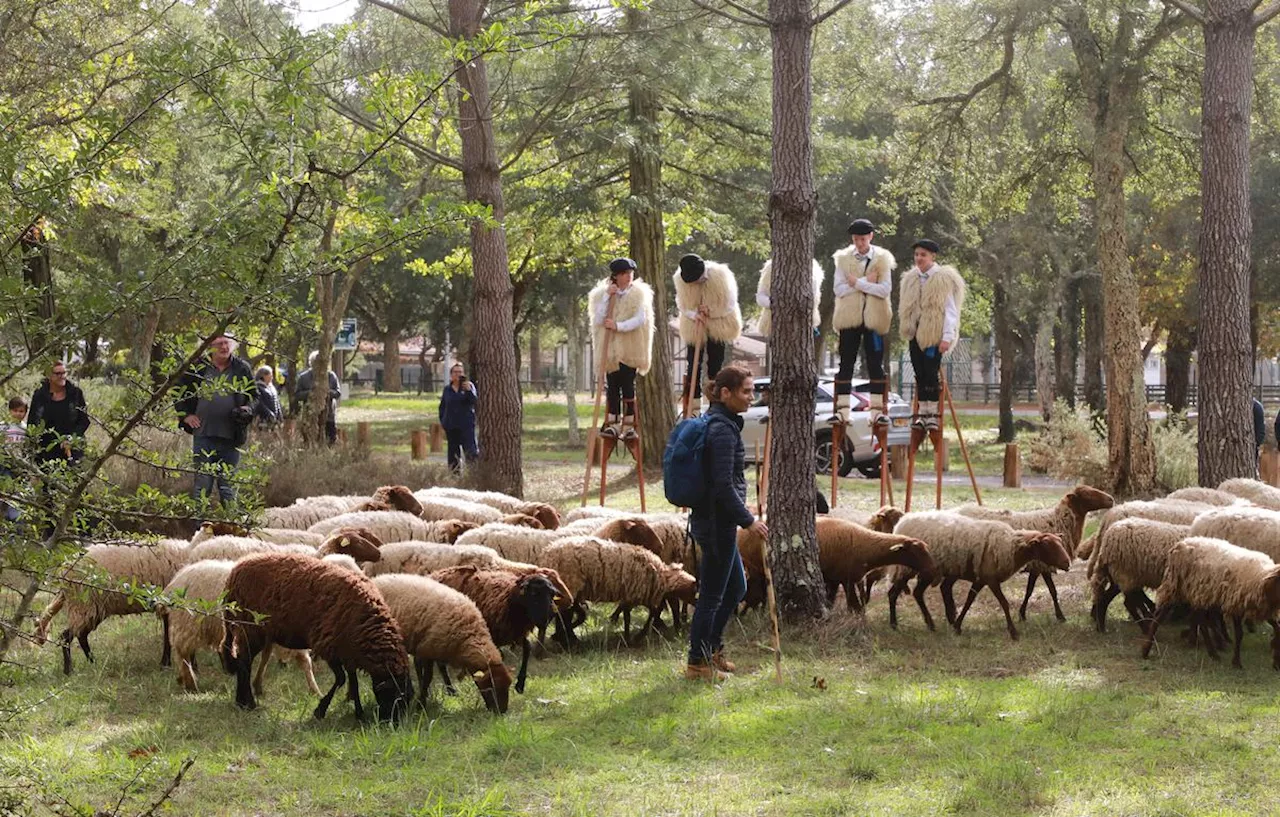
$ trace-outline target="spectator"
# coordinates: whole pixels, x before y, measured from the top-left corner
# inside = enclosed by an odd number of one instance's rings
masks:
[[[1266,436],[1266,424],[1265,411],[1262,403],[1255,397],[1252,401],[1252,405],[1255,445],[1255,476],[1259,474],[1260,458],[1260,452]]]
[[[328,394],[328,404],[325,425],[327,439],[330,445],[335,444],[337,440],[336,411],[338,401],[341,395],[340,382],[337,373],[330,369],[328,376],[329,385]],[[305,405],[310,397],[314,387],[314,379],[313,368],[319,351],[312,351],[308,357],[308,367],[299,374],[295,389],[295,398],[303,407],[305,412]]]
[[[15,475],[8,462],[18,456],[27,438],[27,432],[25,420],[29,406],[25,399],[19,396],[14,396],[8,401],[9,419],[0,423],[0,473],[0,478],[10,478]],[[0,515],[7,521],[17,521],[19,514],[18,509],[0,499]]]
[[[450,382],[444,388],[438,410],[439,421],[446,434],[448,463],[453,473],[458,473],[463,454],[469,464],[477,458],[476,428],[475,409],[478,395],[474,384],[466,377],[462,363],[455,363],[450,371]]]
[[[270,431],[283,421],[283,416],[278,392],[274,383],[274,373],[271,367],[264,365],[258,368],[255,375],[255,384],[257,388],[258,400],[255,416],[259,428]]]
[[[222,508],[227,509],[237,498],[232,476],[240,460],[240,448],[247,440],[247,430],[255,415],[258,398],[256,384],[248,362],[234,355],[236,341],[220,335],[210,343],[211,355],[197,363],[186,375],[180,387],[181,398],[176,405],[182,430],[193,435],[193,455],[197,472],[194,479],[193,496],[203,502],[216,486]]]
[[[88,430],[90,423],[82,390],[69,380],[66,365],[58,361],[51,368],[48,376],[34,393],[30,405],[28,425],[37,429],[36,460],[42,464],[58,462],[76,463],[83,457],[84,435]]]
[[[767,536],[768,530],[763,522],[754,518],[746,506],[745,451],[741,437],[743,421],[740,415],[752,404],[753,382],[748,370],[733,364],[719,370],[712,383],[703,458],[709,492],[706,502],[690,509],[690,525],[692,534],[702,553],[697,603],[690,627],[690,647],[685,677],[691,680],[724,680],[736,667],[724,657],[722,638],[724,629],[746,591],[745,575],[737,546],[737,528],[751,529],[756,535]]]

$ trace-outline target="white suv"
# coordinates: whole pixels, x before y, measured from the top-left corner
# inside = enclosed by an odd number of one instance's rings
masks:
[[[875,478],[879,476],[880,460],[879,442],[871,432],[871,399],[879,400],[879,396],[856,391],[868,381],[854,379],[850,418],[841,444],[840,476],[848,476],[855,468],[865,476]],[[828,421],[832,414],[834,383],[831,377],[821,377],[815,391],[816,404],[814,417],[815,467],[818,474],[829,473],[832,457],[832,426]],[[748,462],[755,462],[757,443],[762,457],[769,408],[761,399],[769,386],[770,377],[754,378],[757,401],[743,416],[744,424],[742,435]],[[889,396],[889,411],[891,426],[888,439],[889,445],[909,444],[910,405],[892,391]]]

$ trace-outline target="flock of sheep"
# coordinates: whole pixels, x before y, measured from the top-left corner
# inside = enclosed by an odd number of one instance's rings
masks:
[[[197,653],[214,652],[226,672],[236,675],[236,703],[253,709],[271,656],[297,663],[317,696],[312,658],[327,662],[335,678],[314,712],[320,719],[344,684],[358,716],[362,715],[358,673],[370,676],[380,719],[395,719],[407,712],[416,692],[424,700],[437,668],[451,693],[450,666],[468,671],[490,711],[506,712],[510,688],[525,691],[530,653],[554,623],[553,638],[570,648],[590,602],[613,602],[630,638],[630,612],[639,607],[649,614],[640,634],[662,627],[666,607],[677,625],[696,596],[696,553],[683,514],[635,514],[606,508],[578,508],[562,519],[554,507],[498,494],[437,487],[413,492],[402,486],[385,486],[367,497],[315,497],[266,511],[264,528],[252,532],[209,522],[191,539],[93,546],[60,573],[61,588],[37,623],[36,640],[46,641],[53,617],[65,610],[61,641],[64,671],[70,673],[73,639],[92,662],[89,634],[108,617],[149,611],[144,600],[91,578],[106,576],[116,585],[162,587],[168,604],[153,605],[164,630],[162,665],[176,652],[177,678],[186,690],[198,691]],[[1002,585],[1020,571],[1029,575],[1021,618],[1038,579],[1049,589],[1058,619],[1064,619],[1051,574],[1086,558],[1093,595],[1092,619],[1101,631],[1110,601],[1122,594],[1127,612],[1143,626],[1145,657],[1161,622],[1177,607],[1189,615],[1192,642],[1201,637],[1212,656],[1233,639],[1237,667],[1245,622],[1271,623],[1273,664],[1280,663],[1280,490],[1252,480],[1229,480],[1218,489],[1188,488],[1160,500],[1114,505],[1111,496],[1087,486],[1074,487],[1052,508],[1017,513],[969,505],[955,510],[906,514],[888,506],[861,520],[842,510],[816,520],[822,571],[831,601],[843,589],[849,609],[864,610],[876,582],[886,581],[891,626],[897,626],[896,601],[909,588],[929,629],[935,628],[924,594],[937,585],[947,620],[958,632],[977,595],[988,587],[1002,608],[1011,638],[1019,636]],[[764,601],[763,543],[743,530],[738,543],[748,575],[747,609]],[[514,679],[499,650],[519,646],[522,658]],[[1087,515],[1104,511],[1097,534],[1081,542]],[[969,593],[958,612],[952,586],[968,581]]]

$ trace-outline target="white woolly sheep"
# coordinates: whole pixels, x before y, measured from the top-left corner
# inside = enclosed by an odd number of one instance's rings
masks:
[[[1261,507],[1243,506],[1219,507],[1200,514],[1190,526],[1190,536],[1220,539],[1245,548],[1263,553],[1275,560],[1280,558],[1280,512]]]
[[[1091,556],[1088,572],[1091,582],[1093,600],[1091,615],[1099,632],[1105,631],[1107,609],[1116,595],[1123,593],[1125,606],[1133,620],[1141,621],[1152,612],[1144,588],[1157,588],[1162,582],[1168,554],[1175,545],[1190,534],[1191,527],[1136,517],[1123,519],[1108,527]]]
[[[459,500],[491,506],[506,515],[519,513],[537,518],[547,530],[560,527],[561,519],[559,513],[553,506],[545,503],[527,501],[503,493],[478,491],[451,487],[437,486],[417,492],[422,495],[437,497],[450,500]]]
[[[472,674],[487,708],[500,714],[507,711],[512,677],[490,635],[482,614],[473,601],[462,593],[432,579],[417,575],[393,574],[376,577],[373,582],[390,607],[402,634],[406,652],[413,657],[420,685],[420,700],[424,701],[431,682],[435,662],[460,666]]]
[[[453,519],[469,522],[479,525],[500,521],[506,513],[488,505],[450,497],[433,496],[426,491],[417,491],[414,496],[422,505],[421,517],[429,521]]]
[[[1167,500],[1192,502],[1218,506],[1228,506],[1247,503],[1247,501],[1233,494],[1218,489],[1195,486],[1177,489],[1163,498]]]
[[[639,515],[632,511],[627,511],[605,506],[590,505],[572,509],[563,517],[562,526],[588,518],[600,518],[604,519]]]
[[[1091,558],[1093,549],[1099,537],[1112,524],[1126,518],[1142,518],[1165,522],[1170,524],[1191,525],[1198,516],[1219,506],[1181,500],[1171,500],[1167,498],[1147,501],[1137,500],[1117,505],[1106,512],[1103,516],[1098,529],[1090,538],[1085,540],[1076,551],[1076,557],[1087,560]]]
[[[1274,631],[1271,645],[1274,668],[1280,669],[1280,623],[1276,619],[1280,609],[1280,569],[1272,559],[1264,554],[1236,546],[1222,540],[1203,537],[1190,537],[1177,544],[1168,554],[1165,574],[1157,592],[1156,612],[1147,629],[1142,650],[1143,659],[1148,657],[1159,626],[1175,604],[1184,603],[1196,611],[1212,611],[1232,619],[1234,632],[1233,666],[1241,668],[1240,653],[1244,621],[1268,622]],[[1213,638],[1205,639],[1211,657],[1216,657]]]
[[[1225,481],[1219,486],[1219,490],[1249,501],[1256,505],[1273,510],[1280,511],[1280,489],[1256,480],[1244,478],[1238,478]]]
[[[989,587],[1003,610],[1011,639],[1017,640],[1018,633],[1000,585],[1030,561],[1040,561],[1061,570],[1069,569],[1070,559],[1058,535],[1036,531],[1016,530],[1001,522],[973,519],[951,512],[926,512],[905,515],[895,528],[895,533],[927,542],[936,567],[935,581],[939,583],[947,619],[959,633],[968,609],[983,587]],[[956,615],[952,587],[957,580],[966,580],[972,583],[963,609]],[[891,608],[906,582],[896,583],[890,591]]]
[[[289,552],[301,555],[317,555],[316,548],[306,545],[296,544],[290,545],[276,544],[256,538],[226,535],[221,535],[192,545],[187,552],[187,563],[208,560],[227,560],[236,561],[254,554],[270,552]]]
[[[1055,534],[1060,537],[1069,556],[1073,557],[1080,543],[1085,520],[1090,512],[1114,507],[1114,500],[1109,494],[1086,485],[1079,485],[1067,492],[1054,507],[1038,510],[1017,512],[976,505],[963,506],[956,511],[971,518],[1001,521],[1015,529],[1032,530]],[[1055,615],[1059,621],[1065,621],[1066,617],[1061,608],[1050,567],[1039,562],[1031,562],[1024,570],[1029,574],[1025,595],[1019,610],[1019,619],[1024,620],[1037,578],[1042,577],[1052,599]]]
[[[341,514],[318,522],[310,528],[309,532],[327,535],[339,529],[352,527],[366,529],[385,542],[415,541],[449,543],[455,541],[460,534],[473,527],[470,523],[458,520],[428,521],[403,511],[362,511]]]
[[[297,500],[294,505],[268,508],[264,510],[264,527],[306,530],[320,520],[348,512],[368,501],[369,497],[335,496],[317,496]]]

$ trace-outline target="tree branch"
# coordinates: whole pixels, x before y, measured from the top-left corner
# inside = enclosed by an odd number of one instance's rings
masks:
[[[1185,0],[1162,0],[1167,6],[1171,6],[1176,8],[1203,26],[1206,22],[1204,11],[1193,5]]]
[[[1019,3],[1003,33],[1003,55],[1001,64],[992,72],[976,84],[966,93],[931,98],[921,103],[926,105],[947,104],[955,104],[959,107],[953,113],[957,116],[983,91],[1003,78],[1007,82],[1010,75],[1015,55],[1015,36],[1025,16],[1025,7]]]
[[[1253,24],[1255,28],[1261,27],[1280,14],[1280,0],[1274,0],[1271,4],[1262,9],[1257,12],[1253,19]]]
[[[768,18],[742,6],[732,0],[723,0],[727,5],[740,12],[742,16],[730,13],[703,0],[693,0],[694,4],[713,14],[742,25],[768,28],[771,22]]]
[[[853,0],[839,0],[829,10],[815,16],[811,25],[815,27],[821,24],[847,6]]]
[[[363,0],[368,3],[391,12],[415,23],[425,26],[442,38],[450,38],[448,31],[427,19],[411,12],[404,8],[382,0]]]

